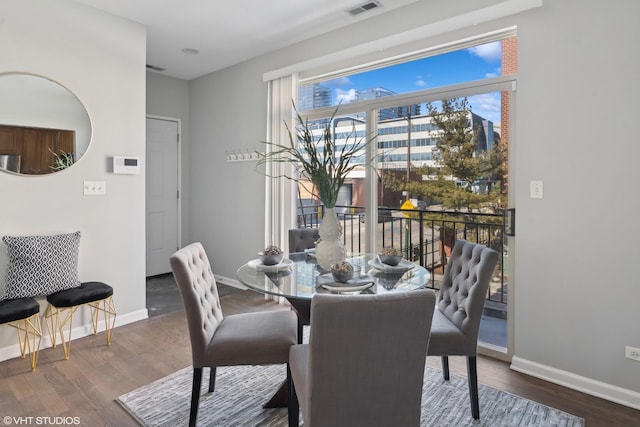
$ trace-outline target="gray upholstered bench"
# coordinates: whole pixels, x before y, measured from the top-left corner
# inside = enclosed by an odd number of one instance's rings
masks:
[[[93,335],[97,334],[98,321],[100,312],[104,313],[106,341],[109,346],[111,342],[111,338],[116,316],[116,311],[112,300],[113,288],[104,282],[83,282],[77,287],[56,292],[47,296],[48,306],[44,315],[51,340],[52,346],[56,348],[57,332],[60,333],[65,359],[69,359],[73,313],[79,307],[86,304],[91,308]],[[68,325],[68,334],[65,340],[64,328]]]
[[[30,364],[32,371],[35,371],[42,337],[39,314],[39,304],[34,298],[28,297],[23,298],[4,300],[0,301],[0,325],[4,324],[16,328],[18,333],[18,340],[22,359],[28,352],[30,359]]]

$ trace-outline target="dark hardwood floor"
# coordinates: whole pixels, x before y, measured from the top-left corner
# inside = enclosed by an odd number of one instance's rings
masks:
[[[70,359],[65,361],[61,347],[41,350],[36,372],[31,372],[27,360],[17,358],[0,363],[0,415],[14,417],[77,417],[81,426],[108,426],[121,427],[138,425],[115,401],[118,396],[190,365],[190,344],[182,308],[114,329],[112,345],[106,347],[104,333],[72,341]],[[510,370],[508,364],[484,357],[479,357],[478,369],[480,382],[583,417],[589,427],[640,426],[640,411],[635,410],[530,377]],[[226,315],[249,311],[286,309],[274,303],[265,301],[264,297],[251,291],[227,290],[220,298]],[[455,357],[450,359],[452,373],[466,377],[464,358]],[[440,367],[440,359],[429,357],[426,362],[433,367]]]

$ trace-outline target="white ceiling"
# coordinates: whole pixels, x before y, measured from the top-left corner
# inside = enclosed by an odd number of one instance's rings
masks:
[[[255,57],[379,14],[384,13],[419,0],[377,0],[382,6],[354,17],[345,12],[370,0],[196,0],[74,0],[144,25],[147,30],[147,64],[166,69],[162,74],[187,80],[193,79]],[[183,48],[199,50],[197,55],[182,53]]]

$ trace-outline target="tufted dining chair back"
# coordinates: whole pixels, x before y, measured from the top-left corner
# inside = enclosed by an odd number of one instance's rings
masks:
[[[469,339],[469,351],[476,347],[475,342],[477,338],[484,305],[488,289],[498,257],[498,253],[490,248],[463,240],[458,240],[454,246],[452,253],[441,283],[437,305],[437,309]]]
[[[288,233],[289,241],[289,253],[303,252],[307,249],[311,249],[315,247],[315,242],[320,238],[319,233],[317,228],[297,228],[295,229],[289,229]]]
[[[216,280],[210,266],[208,257],[201,243],[196,242],[187,246],[173,255],[170,260],[176,281],[180,289],[187,318],[194,364],[203,365],[204,351],[212,339],[218,327],[224,318],[220,303]]]
[[[346,295],[314,294],[311,305],[311,321],[309,343],[292,346],[290,350],[290,365],[297,398],[289,408],[297,414],[299,404],[305,427],[324,426],[339,427],[420,426],[424,367],[430,327],[435,304],[435,293],[431,290],[423,290],[367,295]]]
[[[433,319],[427,355],[442,356],[443,373],[445,381],[449,379],[448,356],[467,356],[468,377],[472,412],[474,419],[479,419],[479,409],[477,385],[477,339],[485,301],[493,273],[500,255],[494,250],[482,245],[476,244],[461,239],[456,241],[448,264],[445,269]]]
[[[203,369],[210,368],[208,392],[214,392],[215,387],[216,368],[220,366],[282,364],[288,363],[289,348],[297,342],[297,317],[293,311],[286,309],[235,314],[223,317],[216,281],[206,253],[201,243],[195,242],[175,252],[170,258],[170,264],[181,294],[185,310],[192,350],[193,372],[192,393],[189,426],[196,426]]]

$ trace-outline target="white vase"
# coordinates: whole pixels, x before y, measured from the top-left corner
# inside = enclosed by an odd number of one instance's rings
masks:
[[[322,221],[319,227],[319,233],[321,240],[316,247],[316,255],[317,263],[325,270],[329,270],[332,265],[345,259],[346,252],[343,244],[341,240],[342,234],[342,229],[335,212],[334,208],[326,208],[324,214]]]

